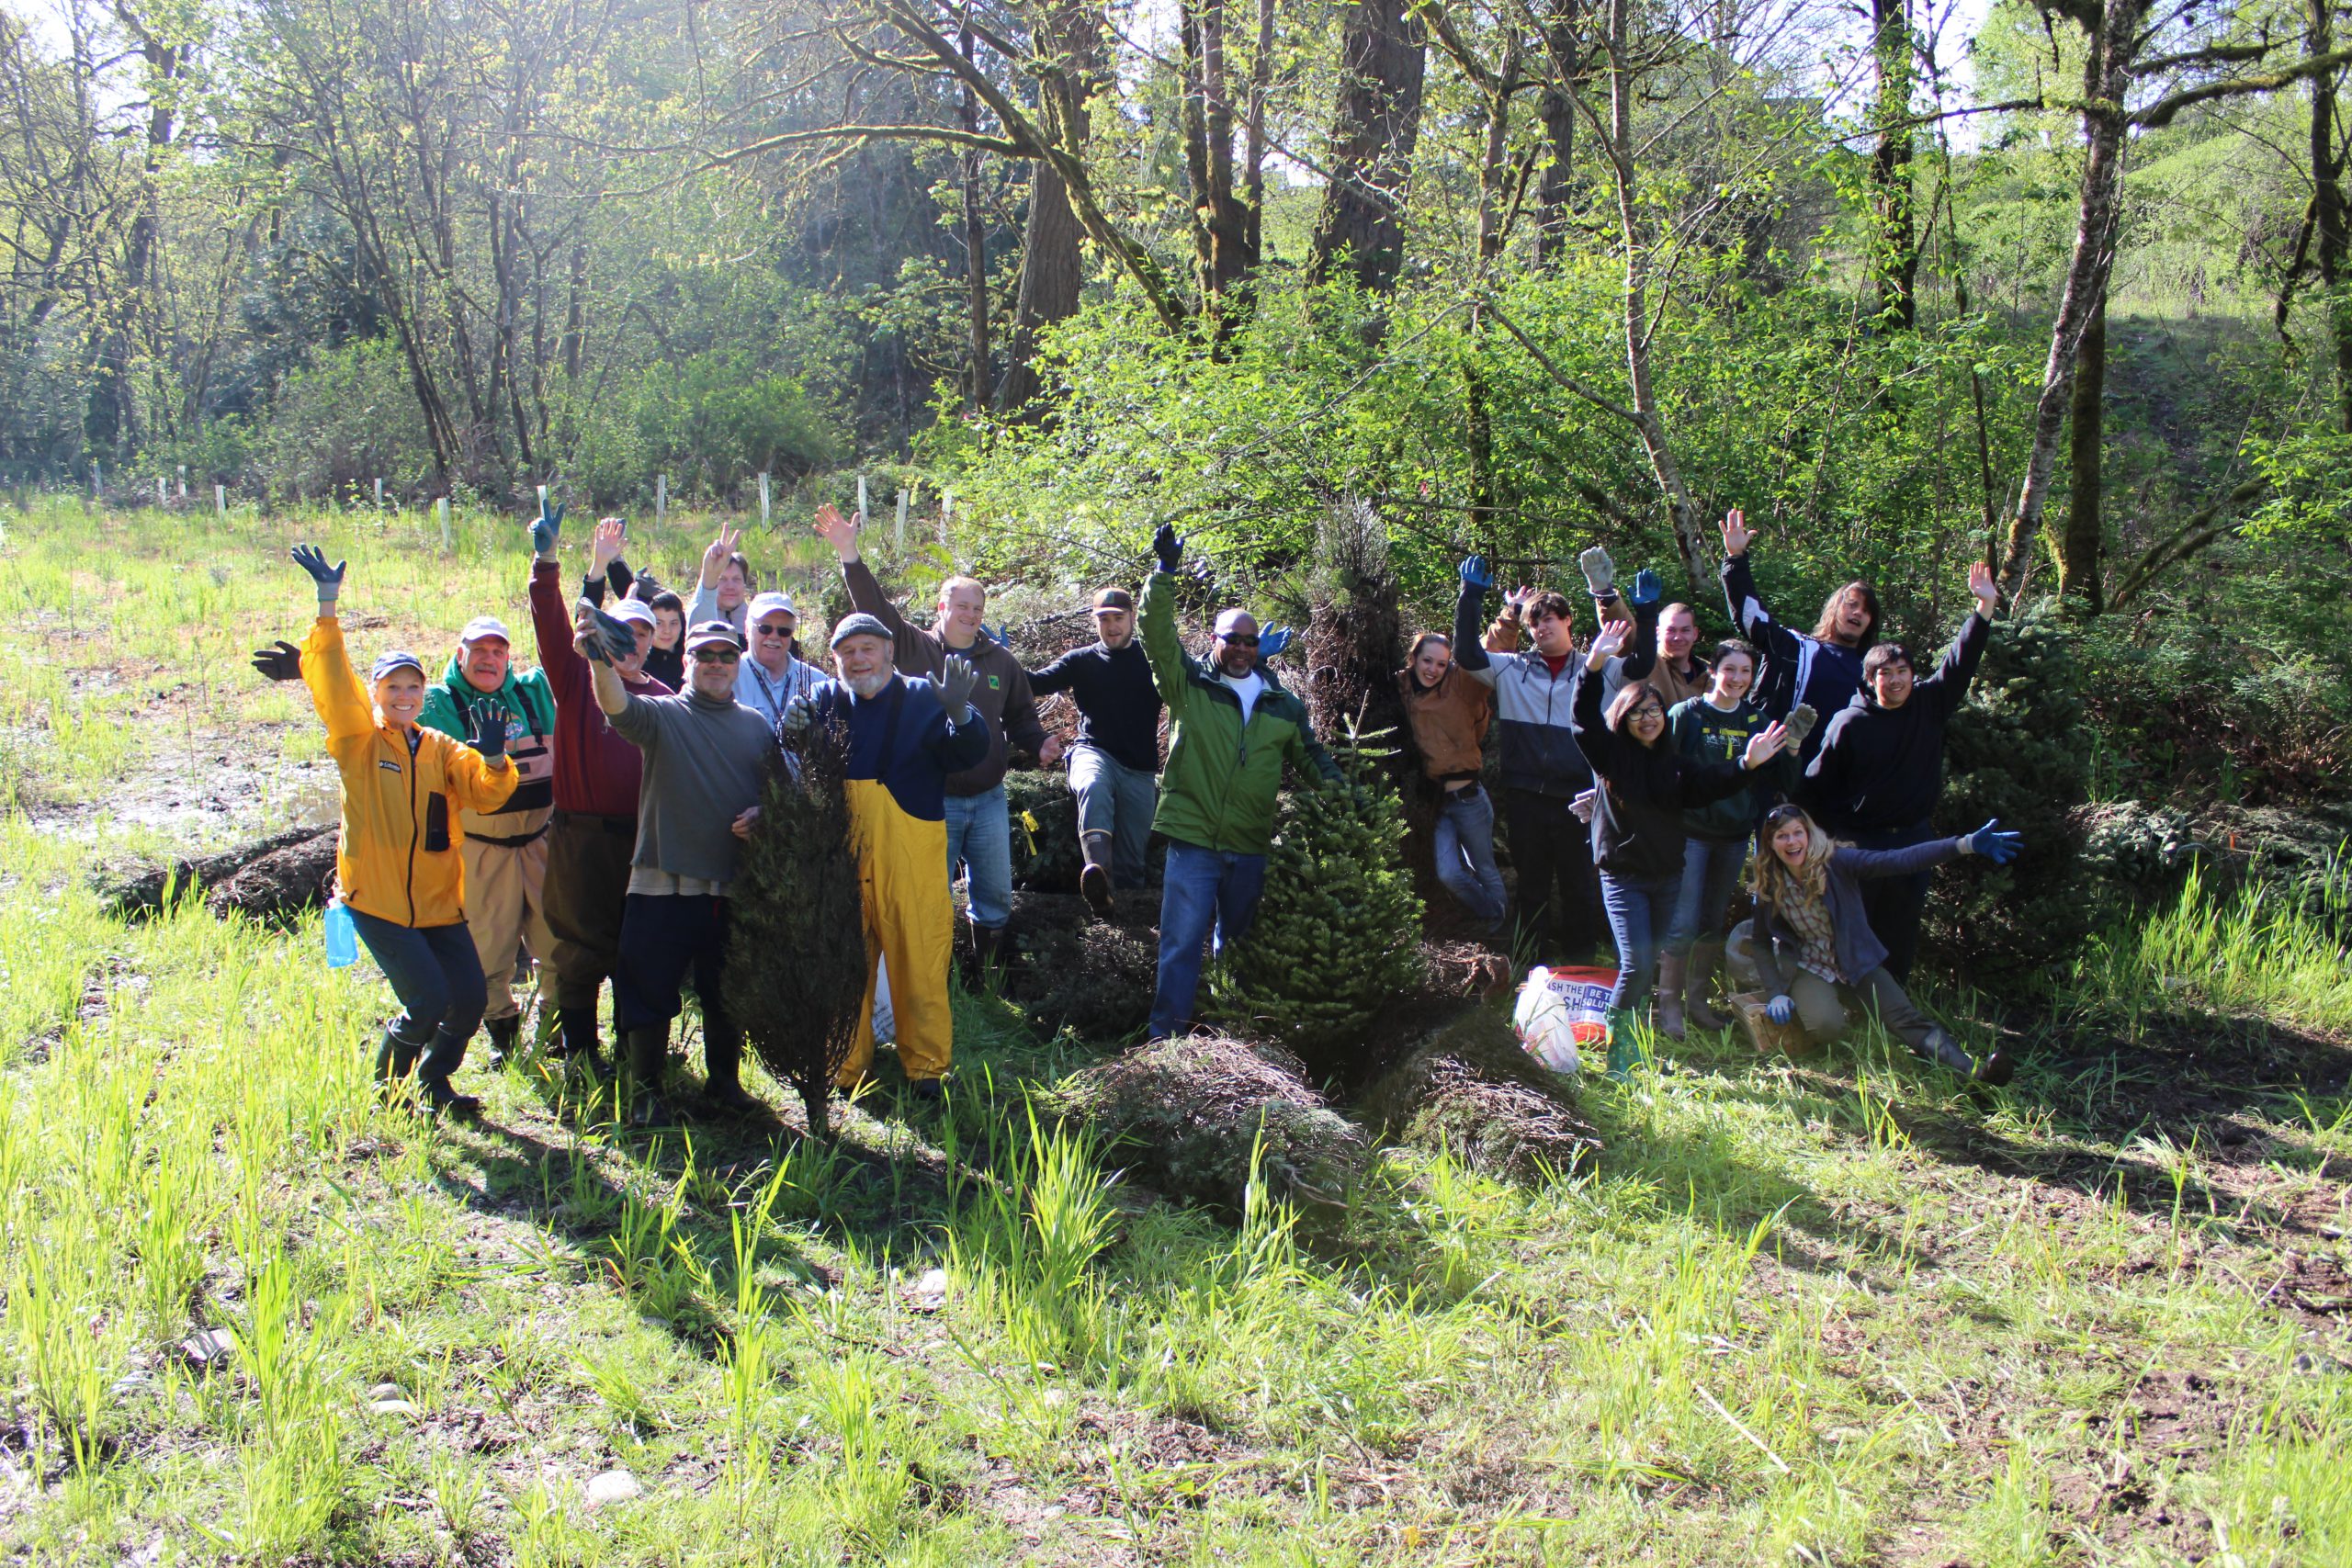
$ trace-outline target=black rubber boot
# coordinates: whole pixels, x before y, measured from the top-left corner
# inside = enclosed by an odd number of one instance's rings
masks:
[[[740,1081],[743,1040],[741,1028],[727,1022],[715,1023],[706,1015],[705,1023],[706,1087],[703,1097],[704,1108],[709,1114],[738,1119],[752,1119],[767,1115],[767,1106],[742,1088]]]
[[[595,1008],[592,1007],[560,1009],[555,1054],[593,1083],[608,1082],[613,1075],[602,1055]]]
[[[466,1039],[451,1037],[446,1030],[436,1033],[435,1039],[417,1068],[418,1082],[427,1106],[434,1113],[459,1120],[473,1120],[480,1115],[481,1103],[478,1098],[456,1092],[449,1081],[462,1065],[467,1046]]]
[[[521,1019],[519,1013],[502,1019],[485,1021],[483,1027],[487,1039],[486,1065],[494,1069],[504,1066],[518,1055]]]
[[[668,1026],[664,1021],[630,1030],[626,1032],[627,1066],[626,1075],[629,1094],[629,1124],[639,1129],[673,1125],[675,1117],[662,1091],[667,1066]]]
[[[1113,912],[1112,837],[1106,833],[1095,832],[1081,835],[1081,852],[1083,863],[1080,878],[1080,891],[1097,917],[1108,918]]]
[[[389,1103],[406,1099],[414,1089],[413,1077],[422,1047],[402,1041],[388,1027],[380,1043],[375,1064],[375,1075],[382,1098]]]
[[[2015,1063],[2013,1058],[1999,1050],[1982,1059],[1974,1058],[1940,1025],[1932,1027],[1919,1054],[1966,1077],[1996,1087],[2007,1083],[2014,1075]]]
[[[971,963],[967,976],[967,987],[975,990],[995,990],[1001,978],[1004,950],[1004,932],[1002,928],[988,928],[975,924],[970,927],[973,944]]]

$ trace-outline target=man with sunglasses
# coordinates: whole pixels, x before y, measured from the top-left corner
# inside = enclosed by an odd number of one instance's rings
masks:
[[[615,984],[616,1021],[627,1044],[626,1066],[632,1094],[629,1121],[639,1128],[667,1124],[673,1117],[663,1092],[670,1021],[682,1010],[681,983],[691,971],[703,1010],[707,1108],[719,1113],[747,1116],[763,1109],[739,1084],[743,1030],[726,1011],[722,984],[729,925],[728,888],[735,874],[738,846],[754,823],[769,762],[778,747],[775,728],[766,718],[734,699],[742,648],[732,626],[719,620],[691,627],[686,639],[688,691],[684,694],[649,697],[630,694],[605,658],[594,609],[582,602],[576,625],[580,651],[591,659],[595,701],[616,732],[643,753],[643,775]]]
[[[1263,671],[1258,624],[1247,612],[1229,608],[1217,618],[1211,660],[1204,665],[1185,654],[1173,617],[1182,543],[1170,526],[1161,525],[1153,542],[1159,567],[1145,585],[1140,616],[1146,656],[1171,721],[1169,754],[1154,825],[1170,841],[1163,886],[1157,983],[1148,1032],[1156,1041],[1190,1028],[1206,941],[1219,952],[1246,933],[1258,910],[1286,760],[1297,772],[1337,784],[1340,771],[1313,736],[1304,704]]]
[[[774,728],[794,700],[810,695],[822,676],[816,667],[797,656],[797,611],[789,596],[771,590],[755,595],[747,605],[748,655],[738,662],[733,695],[736,701],[762,715]]]

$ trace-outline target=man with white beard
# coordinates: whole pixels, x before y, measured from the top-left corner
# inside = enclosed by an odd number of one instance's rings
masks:
[[[946,862],[945,784],[948,775],[977,765],[989,755],[991,732],[971,699],[978,672],[962,657],[948,656],[939,682],[899,675],[891,629],[877,616],[861,613],[843,617],[831,636],[837,675],[787,707],[783,723],[787,733],[839,725],[846,734],[845,785],[864,896],[869,983],[859,1033],[838,1080],[847,1089],[866,1077],[872,1061],[876,975],[887,961],[897,1048],[907,1078],[920,1099],[936,1100],[952,1055],[952,1020],[947,981],[953,952],[955,913]]]

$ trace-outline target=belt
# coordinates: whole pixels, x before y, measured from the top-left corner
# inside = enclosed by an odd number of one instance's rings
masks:
[[[568,811],[560,807],[554,810],[551,820],[555,825],[571,826],[575,825],[599,829],[609,835],[633,837],[637,829],[636,816],[608,816]]]
[[[547,828],[543,823],[541,828],[526,834],[501,837],[480,834],[468,834],[469,840],[492,847],[523,847],[536,841],[545,834]]]

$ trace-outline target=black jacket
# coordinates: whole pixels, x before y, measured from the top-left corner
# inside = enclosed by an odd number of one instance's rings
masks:
[[[1676,750],[1670,729],[1661,734],[1658,744],[1650,748],[1606,728],[1603,705],[1603,676],[1576,663],[1572,720],[1578,747],[1601,780],[1591,824],[1593,856],[1598,869],[1626,880],[1656,880],[1681,874],[1686,843],[1683,812],[1728,797],[1752,782],[1742,761],[1707,762],[1686,757]]]
[[[1811,705],[1817,714],[1834,716],[1860,689],[1862,656],[1879,637],[1876,622],[1860,643],[1849,648],[1792,630],[1775,620],[1760,600],[1745,554],[1724,558],[1721,576],[1734,623],[1742,637],[1764,650],[1765,661],[1747,697],[1772,720],[1782,720],[1799,704]],[[1820,730],[1812,735],[1808,757],[1824,742]]]
[[[1159,772],[1159,728],[1162,704],[1139,637],[1134,637],[1115,651],[1101,642],[1066,653],[1043,669],[1029,672],[1030,689],[1035,697],[1069,692],[1081,715],[1078,741],[1096,746],[1123,766],[1149,773]]]
[[[1931,819],[1941,790],[1946,726],[1963,700],[1989,637],[1990,623],[1973,611],[1932,672],[1916,681],[1910,697],[1899,708],[1883,708],[1868,687],[1858,691],[1845,708],[1832,716],[1798,791],[1798,799],[1823,827],[1840,839],[1908,829]]]

